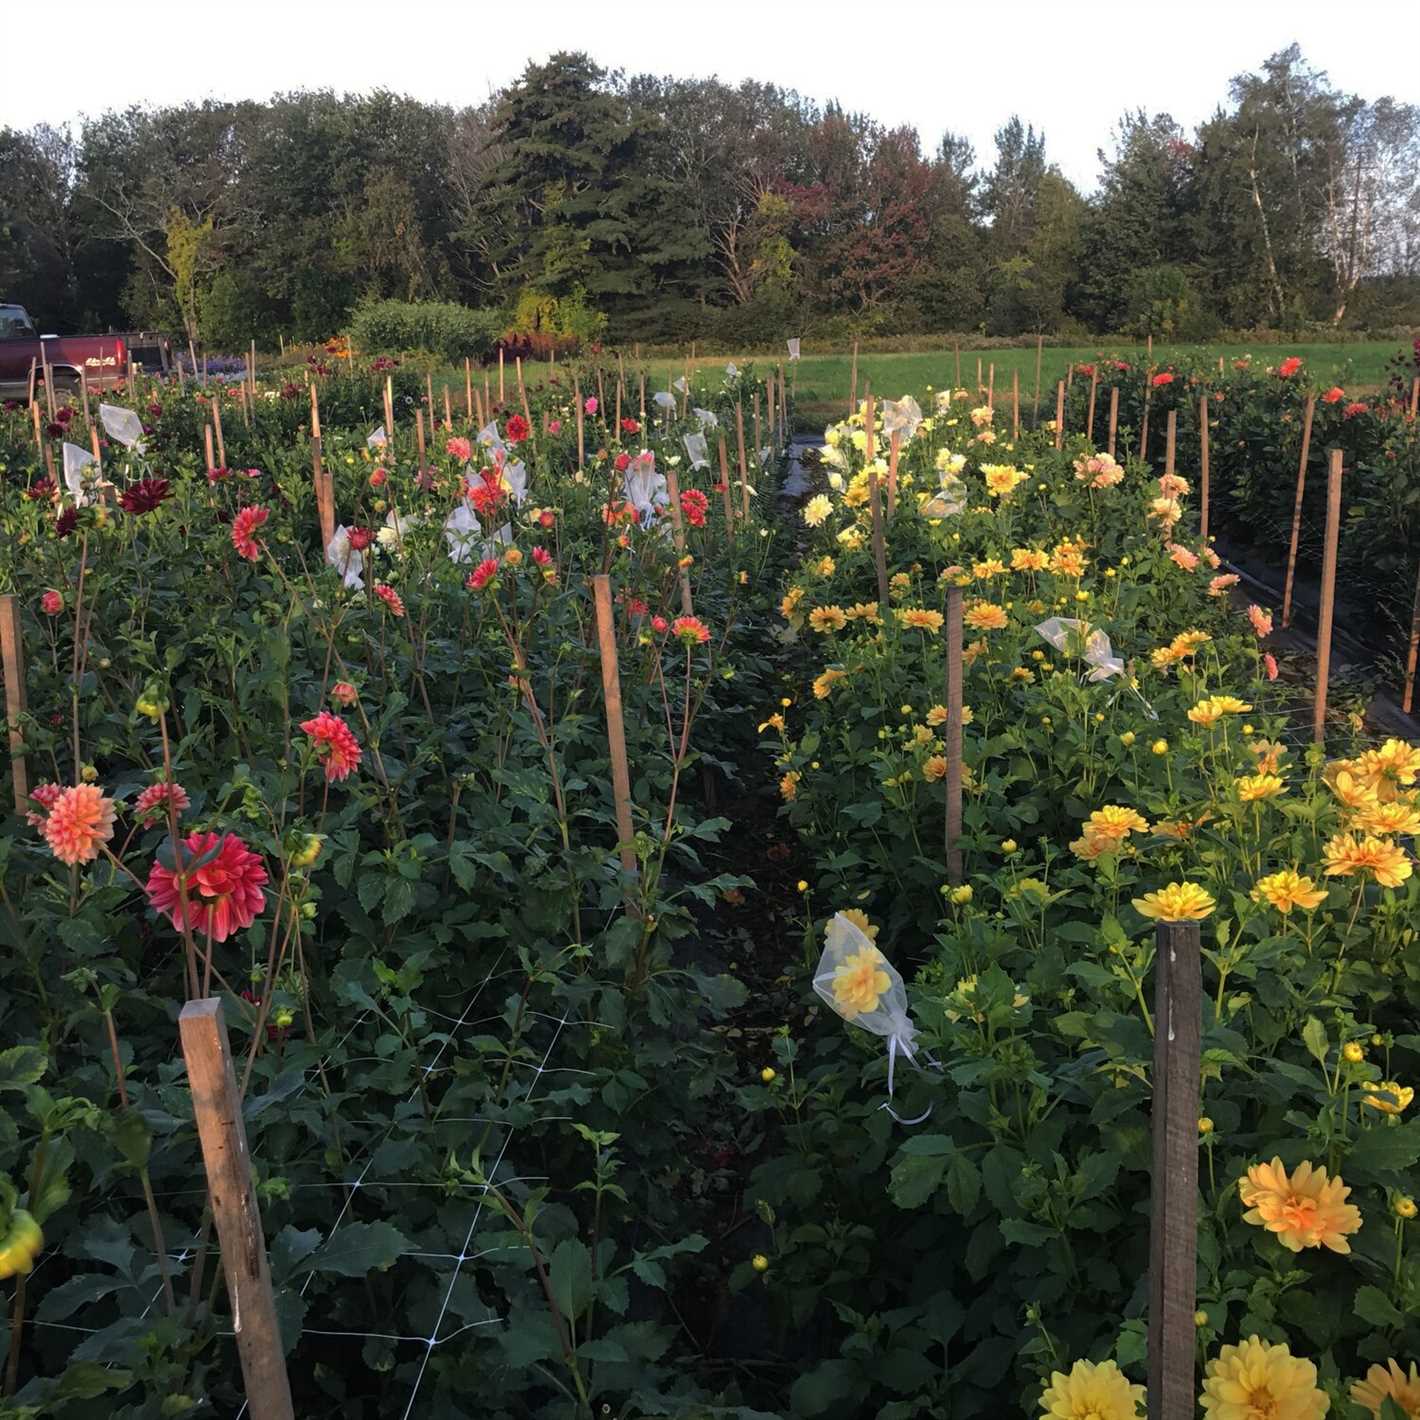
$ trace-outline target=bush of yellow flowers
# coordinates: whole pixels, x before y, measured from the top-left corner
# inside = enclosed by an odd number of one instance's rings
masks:
[[[1310,688],[1279,674],[1269,612],[1236,600],[1238,580],[1198,534],[1194,468],[1169,473],[1044,434],[1012,438],[1010,419],[963,390],[938,390],[890,467],[885,428],[865,429],[868,406],[825,431],[818,489],[802,509],[801,557],[781,599],[793,706],[761,734],[787,818],[820,865],[805,901],[829,915],[847,908],[909,982],[915,1062],[896,1061],[894,1113],[927,1119],[906,1129],[883,1111],[890,1068],[879,1041],[836,1020],[780,1049],[796,1083],[774,1106],[791,1112],[798,1156],[764,1167],[756,1181],[791,1241],[776,1260],[776,1293],[788,1319],[831,1303],[844,1330],[843,1352],[801,1377],[799,1413],[855,1413],[885,1387],[914,1398],[877,1414],[1030,1415],[1123,1420],[1143,1413],[1154,922],[1196,920],[1202,929],[1204,998],[1198,1285],[1199,1407],[1214,1420],[1340,1415],[1420,1416],[1420,1265],[1413,1235],[1420,1121],[1410,1117],[1420,1059],[1420,883],[1412,856],[1420,822],[1420,746],[1337,722],[1319,749],[1297,713]],[[964,590],[964,887],[945,884],[947,671],[943,619],[950,587]],[[874,533],[883,544],[887,596],[879,597]]]

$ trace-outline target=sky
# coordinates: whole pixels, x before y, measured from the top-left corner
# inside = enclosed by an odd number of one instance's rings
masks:
[[[525,64],[560,50],[584,50],[608,69],[774,81],[821,102],[832,99],[892,126],[913,124],[930,152],[947,128],[969,137],[981,163],[990,162],[994,130],[1014,112],[1046,131],[1047,157],[1084,191],[1095,185],[1098,151],[1125,110],[1168,112],[1189,130],[1226,98],[1228,80],[1292,42],[1338,86],[1361,95],[1420,102],[1420,5],[1411,0],[1368,8],[1366,24],[1351,23],[1334,0],[1195,0],[1187,6],[1016,1],[1008,5],[918,0],[852,4],[833,0],[716,0],[711,4],[472,0],[245,0],[229,5],[169,0],[66,0],[63,27],[83,42],[55,45],[48,7],[27,4],[4,24],[9,52],[31,58],[8,66],[0,90],[0,127],[65,122],[134,104],[265,97],[276,91],[329,87],[362,91],[382,87],[456,105],[478,103],[518,76]]]

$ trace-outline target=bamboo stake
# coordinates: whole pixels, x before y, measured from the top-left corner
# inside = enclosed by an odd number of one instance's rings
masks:
[[[28,382],[26,402],[27,406],[33,406],[35,402],[37,360],[32,356],[30,363],[28,375]]]
[[[994,361],[988,366],[987,401],[988,408],[994,410]]]
[[[983,381],[983,363],[982,359],[979,355],[977,359],[976,388],[976,397],[979,399],[984,388]]]
[[[204,449],[207,469],[209,473],[217,467],[214,458],[213,438],[211,424],[204,424]]]
[[[1119,389],[1117,385],[1111,387],[1108,431],[1108,443],[1107,452],[1111,458],[1115,458],[1118,421]]]
[[[24,753],[24,740],[21,722],[26,710],[26,689],[23,635],[18,602],[13,594],[0,595],[0,663],[3,667],[5,695],[5,705],[14,807],[16,814],[23,814],[30,808],[27,765]]]
[[[1420,375],[1413,380],[1409,413],[1410,420],[1414,422],[1420,414]]]
[[[500,344],[498,351],[498,396],[500,407],[505,403],[505,354],[504,347]]]
[[[232,1315],[247,1401],[254,1420],[293,1420],[294,1415],[257,1197],[254,1191],[242,1110],[220,998],[188,1001],[179,1016],[179,1028]]]
[[[1065,381],[1057,381],[1057,396],[1054,437],[1054,445],[1057,450],[1063,448],[1064,432],[1065,394]]]
[[[1156,925],[1151,1208],[1148,1331],[1148,1413],[1163,1420],[1191,1420],[1196,1412],[1195,1356],[1196,1342],[1195,1316],[1197,1264],[1198,1129],[1201,1061],[1201,976],[1199,923],[1192,921]]]
[[[954,343],[954,362],[955,380],[953,392],[961,387],[961,360],[960,343],[958,341]]]
[[[82,408],[86,427],[92,428],[93,422],[90,405],[86,370],[80,369],[80,384]]]
[[[443,425],[445,432],[452,432],[453,422],[451,399],[449,388],[446,383],[443,388],[444,420]]]
[[[465,357],[465,386],[466,408],[466,418],[470,420],[474,417],[475,408],[471,367],[471,358]]]
[[[490,373],[486,368],[483,372],[483,416],[480,424],[485,424],[492,421],[493,416],[493,404],[491,390]]]
[[[435,406],[432,385],[432,372],[426,370],[426,399],[428,423],[428,431],[431,439],[435,431],[436,423]]]
[[[1301,450],[1299,460],[1288,557],[1285,575],[1281,622],[1283,629],[1290,625],[1294,579],[1299,547],[1300,530],[1305,492],[1309,449],[1315,406],[1315,396],[1309,396],[1305,407]]]
[[[688,567],[684,565],[686,557],[686,540],[677,471],[668,465],[665,473],[672,520],[674,541],[678,560],[682,611],[686,616],[694,613]]]
[[[256,394],[256,375],[257,365],[255,339],[251,339],[250,344],[246,384],[254,401]]]
[[[1209,535],[1210,507],[1210,441],[1209,418],[1209,397],[1206,391],[1200,397],[1200,536],[1206,545]]]
[[[1334,447],[1330,452],[1328,478],[1326,527],[1321,586],[1321,596],[1317,638],[1317,679],[1313,723],[1314,743],[1324,745],[1334,608],[1334,600],[1341,510],[1342,450]]]
[[[615,442],[620,442],[622,438],[622,430],[623,390],[619,382],[615,392],[615,416],[613,426],[613,434]],[[602,375],[598,369],[598,382],[599,394],[604,394]],[[602,415],[603,422],[605,425],[605,405],[599,400],[599,410]]]
[[[1098,366],[1092,366],[1087,413],[1087,436],[1090,446],[1094,447],[1095,442],[1094,425],[1098,380]]]
[[[626,748],[614,618],[609,577],[604,572],[592,576],[599,651],[600,655],[619,854],[622,871],[628,880],[624,888],[627,911],[634,911],[634,882],[637,871],[629,772]]]
[[[316,436],[312,441],[313,481],[320,527],[322,556],[329,546],[335,532],[333,478],[323,466],[322,457],[322,439]]]
[[[417,456],[417,476],[422,480],[424,476],[426,467],[426,450],[424,420],[424,412],[422,408],[416,408],[415,413],[416,446]]]
[[[1013,369],[1012,374],[1012,432],[1013,442],[1019,440],[1020,434],[1020,407],[1019,372]]]
[[[866,463],[869,473],[869,487],[873,550],[877,576],[881,617],[886,624],[889,613],[889,586],[886,563],[884,523],[878,477],[873,467],[875,456],[875,401],[870,391],[866,399],[865,429],[866,433]]]
[[[244,381],[240,388],[240,401],[244,428],[249,430],[251,426],[251,412],[248,386]]]
[[[963,589],[959,586],[950,586],[947,592],[946,615],[947,695],[946,748],[947,769],[945,780],[946,807],[945,822],[945,855],[949,883],[960,884],[963,873],[961,842],[962,829],[963,641]]]
[[[645,396],[646,380],[644,370],[639,374],[639,419],[644,428],[646,418],[646,401]]]
[[[33,400],[30,405],[30,410],[32,418],[33,433],[36,449],[42,451],[44,446],[44,441],[42,429],[42,414],[38,400]]]
[[[392,386],[392,376],[386,376],[384,395],[385,416],[386,450],[392,456],[395,425]]]

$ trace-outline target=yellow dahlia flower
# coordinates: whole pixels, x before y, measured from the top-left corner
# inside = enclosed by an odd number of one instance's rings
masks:
[[[1326,1168],[1303,1161],[1290,1175],[1276,1156],[1269,1164],[1253,1164],[1238,1185],[1240,1198],[1246,1209],[1244,1220],[1263,1227],[1291,1251],[1323,1246],[1334,1252],[1345,1254],[1351,1251],[1345,1237],[1358,1231],[1363,1223],[1359,1209],[1345,1201],[1351,1190],[1339,1176],[1329,1179]]]

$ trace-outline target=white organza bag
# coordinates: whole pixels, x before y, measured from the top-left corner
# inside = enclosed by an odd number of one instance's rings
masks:
[[[1123,671],[1124,664],[1122,660],[1114,656],[1110,640],[1107,634],[1079,619],[1052,617],[1035,627],[1036,631],[1058,651],[1080,655],[1092,668],[1087,678],[1092,682],[1103,681]]]
[[[812,980],[813,990],[833,1011],[849,1023],[888,1040],[888,1101],[881,1106],[898,1122],[908,1125],[920,1123],[930,1115],[931,1109],[913,1119],[903,1119],[892,1107],[896,1055],[900,1054],[916,1065],[915,1028],[908,1013],[905,986],[899,973],[862,930],[841,912],[827,924],[826,943]]]
[[[99,415],[108,436],[129,448],[135,448],[142,452],[141,442],[143,431],[141,420],[134,411],[121,407],[100,403],[99,408]]]

